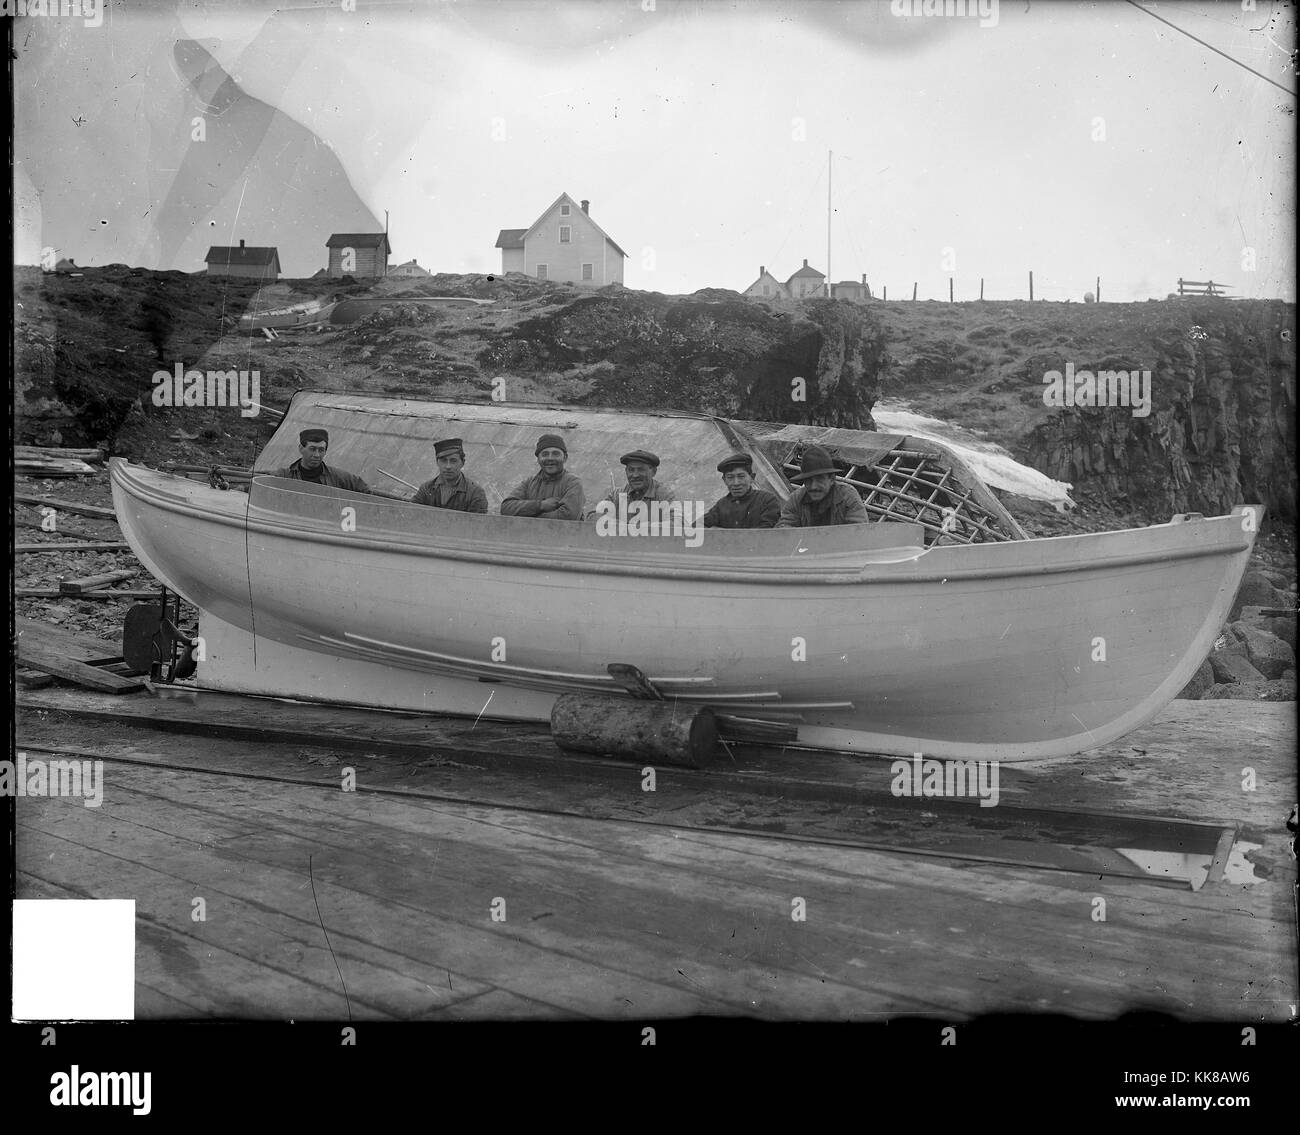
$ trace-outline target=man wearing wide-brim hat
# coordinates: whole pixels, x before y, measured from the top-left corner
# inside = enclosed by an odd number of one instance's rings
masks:
[[[486,513],[488,509],[486,494],[482,487],[464,475],[465,454],[462,440],[458,437],[435,441],[435,457],[440,471],[437,476],[421,485],[413,499],[413,503],[464,512]]]
[[[299,480],[368,494],[371,490],[361,477],[340,468],[328,466],[324,460],[329,444],[329,434],[324,428],[307,428],[300,431],[299,438],[300,457],[286,468],[274,471],[269,475]]]
[[[656,480],[661,458],[650,451],[639,449],[625,454],[619,459],[625,469],[626,485],[621,489],[614,489],[602,500],[613,503],[615,517],[620,507],[620,497],[630,504],[636,501],[675,501],[675,496],[671,490]]]
[[[808,446],[802,456],[800,472],[790,478],[797,487],[783,505],[777,528],[803,527],[869,523],[869,518],[861,497],[854,488],[836,480],[836,468],[828,451],[818,446]]]
[[[560,434],[543,434],[538,440],[535,450],[539,471],[516,486],[501,503],[501,515],[567,520],[581,520],[585,496],[581,480],[564,470],[568,455],[566,442]]]
[[[741,529],[774,528],[781,514],[781,501],[775,494],[755,487],[753,472],[753,459],[749,454],[737,452],[726,457],[717,466],[728,492],[703,515],[703,527],[710,528]]]

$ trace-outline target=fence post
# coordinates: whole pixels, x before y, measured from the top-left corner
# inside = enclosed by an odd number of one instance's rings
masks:
[[[912,297],[912,301],[915,302],[917,297],[917,284],[918,283],[914,282]]]
[[[887,286],[882,285],[882,302],[887,302]]]
[[[1033,301],[1034,297],[1033,292],[1033,273],[1030,269],[1029,276],[1029,300]]]
[[[1099,275],[1096,279],[1095,293],[1094,291],[1095,302],[1099,303],[1101,302],[1100,283],[1100,278]]]
[[[980,280],[980,293],[979,297],[982,302],[984,298],[984,280],[982,277]]]
[[[954,288],[953,277],[950,277],[950,303],[954,302]]]

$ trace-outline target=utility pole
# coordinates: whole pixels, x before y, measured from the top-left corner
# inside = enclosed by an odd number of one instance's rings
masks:
[[[827,259],[826,294],[828,299],[832,296],[831,253],[832,200],[832,178],[833,170],[832,165],[833,151],[828,151],[828,212],[827,235],[828,248]]]

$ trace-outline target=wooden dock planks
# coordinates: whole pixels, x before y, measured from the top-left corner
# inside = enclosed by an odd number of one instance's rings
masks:
[[[310,1017],[327,987],[313,950],[305,858],[311,853],[317,893],[345,976],[368,942],[401,956],[388,967],[436,966],[535,1003],[536,1013],[639,1016],[696,1012],[835,1019],[885,1013],[966,1015],[1014,1008],[1104,1017],[1140,1006],[1198,1018],[1270,1013],[1287,985],[1262,944],[1286,931],[1211,896],[1065,876],[693,832],[675,833],[629,825],[212,777],[110,764],[103,809],[84,809],[75,801],[20,800],[19,861],[51,882],[44,839],[63,839],[54,862],[79,875],[75,856],[114,856],[113,869],[98,879],[102,897],[133,897],[173,934],[221,944],[224,970],[202,989],[210,1002],[241,965],[280,972],[272,945],[297,934],[316,992],[284,980],[272,1002],[285,1016]],[[189,925],[188,902],[194,893],[281,911],[301,924],[296,931]],[[354,1013],[419,1017],[442,1010],[414,995],[407,1000],[354,999]],[[141,979],[170,997],[162,960]],[[1111,905],[1107,924],[1092,922],[1092,901],[1099,894]],[[507,922],[493,925],[488,906],[496,896],[507,899]],[[797,895],[809,904],[808,922],[792,922],[789,903]],[[244,1002],[234,992],[219,1012],[243,1014]],[[174,940],[169,948],[202,957],[195,943]],[[1255,983],[1243,1001],[1242,972]]]
[[[66,689],[20,695],[20,737],[60,745],[101,743],[107,787],[99,810],[68,800],[18,800],[20,888],[82,888],[99,897],[135,897],[151,931],[141,942],[140,1002],[158,1013],[338,1019],[347,1013],[311,901],[306,857],[356,1017],[385,1019],[746,1014],[767,1019],[870,1019],[879,1014],[960,1018],[1016,1010],[1101,1018],[1143,1008],[1194,1020],[1282,1020],[1295,998],[1296,955],[1282,821],[1295,795],[1293,706],[1264,703],[1176,703],[1157,721],[1101,754],[1003,771],[1005,799],[1232,822],[1257,835],[1274,875],[1251,887],[1216,885],[1199,892],[1082,875],[519,809],[513,801],[617,815],[642,809],[638,769],[619,766],[603,779],[559,759],[543,728],[187,693],[131,700]],[[738,750],[740,764],[720,766],[716,789],[686,789],[662,769],[659,815],[694,823],[699,814],[738,803],[737,786],[747,780],[829,787],[852,772],[856,788],[888,793],[890,762]],[[202,737],[192,731],[239,716],[243,736]],[[199,893],[224,916],[193,925],[187,904]],[[150,715],[170,716],[179,733],[146,732]],[[99,707],[91,716],[29,713],[61,706]],[[466,997],[433,997],[439,973]],[[343,766],[355,768],[360,792],[339,790]],[[1242,792],[1242,763],[1257,771],[1258,791]],[[492,923],[490,902],[506,899],[507,921]],[[806,900],[807,922],[790,919],[793,899]],[[1106,900],[1106,921],[1094,920],[1095,900]],[[835,806],[814,793],[804,809]]]

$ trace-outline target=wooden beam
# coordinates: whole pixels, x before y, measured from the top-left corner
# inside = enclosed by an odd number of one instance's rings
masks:
[[[23,635],[19,637],[16,650],[17,659],[20,665],[72,681],[78,684],[107,693],[118,694],[130,693],[146,688],[146,683],[137,679],[129,679],[105,672],[83,662],[67,658],[58,646]]]
[[[61,581],[59,587],[60,593],[80,595],[90,591],[96,591],[104,589],[115,583],[124,581],[134,577],[137,573],[135,569],[124,569],[91,576]]]
[[[109,541],[99,542],[88,541],[84,542],[61,542],[16,544],[14,550],[16,554],[67,551],[77,552],[130,551],[130,545],[122,541]]]
[[[84,532],[79,530],[69,529],[60,524],[56,532],[52,532],[40,522],[22,519],[14,519],[12,523],[17,527],[32,529],[71,539],[98,541],[100,538],[99,534]]]
[[[104,452],[98,448],[65,448],[18,445],[14,447],[14,456],[28,458],[71,459],[101,463],[104,459]]]
[[[70,593],[48,588],[16,588],[13,593],[16,598],[68,599],[85,600],[101,600],[112,599],[123,600],[158,599],[158,590],[104,590]]]
[[[49,507],[61,511],[101,519],[116,520],[116,515],[113,509],[84,503],[24,494],[13,494],[15,503]]]

